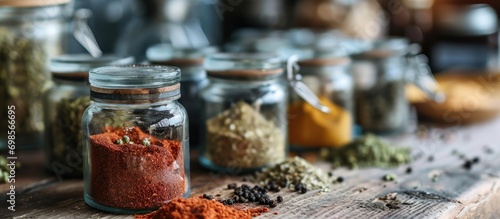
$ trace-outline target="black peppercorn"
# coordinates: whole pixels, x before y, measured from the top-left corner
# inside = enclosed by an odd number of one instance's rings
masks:
[[[469,160],[468,160],[463,164],[463,168],[466,168],[464,169],[470,170],[472,168],[473,162]]]
[[[411,174],[412,172],[412,168],[411,167],[407,167],[406,171],[404,171],[408,174]]]
[[[338,178],[337,176],[337,181],[338,183],[342,183],[344,180],[344,178],[340,176]]]
[[[214,196],[211,195],[203,194],[203,198],[205,199],[212,200],[214,199]]]
[[[237,188],[237,184],[235,183],[231,183],[227,185],[227,188],[230,189],[236,189]]]
[[[472,159],[472,163],[476,164],[477,163],[480,161],[479,157],[475,157]]]
[[[307,188],[306,187],[302,187],[300,191],[301,194],[305,194],[307,192]]]
[[[277,206],[277,202],[273,200],[274,201],[270,201],[269,206],[269,207],[273,208]]]
[[[283,197],[282,196],[278,196],[277,198],[277,202],[280,203],[284,201]]]
[[[287,186],[287,181],[285,180],[283,180],[279,183],[281,188],[286,188]]]
[[[303,188],[302,184],[296,184],[295,187],[295,191],[298,191],[296,192],[301,191],[302,187]]]

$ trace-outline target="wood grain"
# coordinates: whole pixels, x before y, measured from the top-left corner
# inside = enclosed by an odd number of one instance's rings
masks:
[[[413,171],[410,175],[405,173],[407,166],[389,169],[373,168],[350,170],[344,168],[333,170],[334,175],[345,177],[345,182],[338,184],[332,184],[330,192],[321,194],[317,191],[312,191],[302,195],[285,189],[278,193],[271,193],[271,197],[283,196],[286,201],[257,218],[467,218],[496,218],[500,213],[496,203],[500,203],[500,158],[500,118],[496,120],[478,125],[462,127],[433,127],[423,138],[411,133],[386,139],[398,144],[412,147],[416,160],[410,165]],[[29,164],[21,169],[34,175],[29,176],[20,172],[18,194],[16,198],[17,206],[15,214],[10,214],[4,206],[0,211],[0,217],[12,218],[132,218],[131,215],[113,215],[93,209],[83,202],[83,182],[77,179],[59,181],[44,172],[41,164],[40,153],[26,153],[27,157],[32,157],[33,162],[25,161]],[[223,197],[228,197],[232,191],[226,189],[226,185],[231,182],[252,184],[241,180],[245,177],[227,173],[216,173],[203,170],[193,158],[191,175],[192,187],[192,196],[200,195],[205,193],[215,195],[219,194]],[[477,157],[481,160],[469,170],[462,168],[464,161],[452,151],[463,153],[469,159]],[[396,199],[400,204],[395,205],[397,209],[378,199],[392,192],[397,193]],[[385,182],[380,178],[387,173],[395,173],[398,177],[397,182]],[[319,160],[316,165],[329,171],[329,165]],[[432,174],[441,174],[436,183],[432,179]],[[4,195],[7,189],[3,184],[0,189]],[[485,145],[493,151],[487,151]],[[429,157],[433,157],[433,161],[429,161]]]

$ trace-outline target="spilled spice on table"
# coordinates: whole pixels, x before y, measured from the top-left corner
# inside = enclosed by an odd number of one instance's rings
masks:
[[[185,195],[187,191],[187,179],[184,170],[184,156],[181,149],[181,143],[173,140],[158,139],[142,131],[139,127],[115,129],[108,127],[105,133],[90,136],[90,195],[95,202],[109,207],[133,209],[141,209],[156,208],[170,200]],[[123,139],[130,141],[124,144],[118,144]],[[150,146],[146,146],[145,138]]]
[[[235,218],[244,219],[249,219],[260,215],[260,214],[270,211],[266,208],[260,208],[241,210],[226,206],[217,201],[205,199],[197,197],[191,198],[177,198],[164,205],[158,210],[149,214],[141,215],[135,215],[135,219],[160,219],[164,218],[173,219],[196,218],[213,219],[231,219]]]
[[[322,155],[328,160],[332,162],[333,167],[339,167],[343,166],[351,168],[364,167],[394,167],[411,162],[411,148],[406,148],[398,147],[385,142],[375,135],[369,134],[359,138],[342,148],[327,150]]]
[[[352,140],[352,133],[353,127],[352,116],[350,112],[332,103],[328,98],[320,97],[320,102],[331,110],[329,113],[324,113],[318,110],[306,102],[302,101],[298,101],[290,105],[288,109],[289,119],[288,132],[290,144],[300,147],[341,147],[348,143]]]
[[[287,187],[293,190],[303,193],[307,192],[309,190],[321,189],[323,191],[328,191],[332,180],[324,171],[307,162],[307,161],[299,157],[293,157],[295,158],[290,158],[272,167],[267,168],[262,171],[257,173],[255,179],[256,182],[262,184],[267,184],[271,183],[279,185],[283,188]]]

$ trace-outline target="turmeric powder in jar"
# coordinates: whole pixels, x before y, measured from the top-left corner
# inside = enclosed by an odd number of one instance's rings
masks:
[[[303,60],[298,62],[300,69],[299,73],[302,77],[302,81],[318,96],[321,103],[330,109],[329,113],[322,112],[313,107],[296,95],[292,95],[288,109],[288,130],[289,142],[293,149],[307,149],[327,147],[341,147],[351,141],[353,137],[353,107],[354,83],[352,77],[348,71],[350,59],[345,57],[338,57],[336,58],[330,58]]]

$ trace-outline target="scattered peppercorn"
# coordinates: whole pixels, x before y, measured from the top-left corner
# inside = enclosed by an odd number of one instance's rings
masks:
[[[470,170],[472,168],[473,162],[469,160],[466,160],[462,167],[468,170]]]
[[[280,203],[284,201],[283,197],[282,196],[278,196],[277,198],[277,202]]]
[[[434,156],[429,156],[428,159],[429,162],[433,162],[434,160]]]
[[[340,176],[338,178],[337,176],[337,181],[338,183],[342,183],[344,180],[344,178]]]
[[[295,189],[296,192],[301,191],[302,187],[303,188],[302,184],[298,183],[300,184],[295,185],[294,189]]]
[[[238,186],[237,185],[236,183],[231,183],[227,185],[227,188],[230,189],[234,189]]]
[[[307,193],[307,188],[306,187],[302,187],[300,191],[301,194],[303,194]]]
[[[269,207],[273,208],[277,206],[277,202],[273,200],[273,202],[272,200],[269,204]]]
[[[205,194],[203,194],[203,198],[206,199],[211,200],[215,199],[214,196]]]
[[[472,159],[472,163],[476,164],[479,163],[480,160],[479,157],[475,157]]]
[[[407,167],[405,171],[407,174],[411,174],[412,172],[412,167]]]

